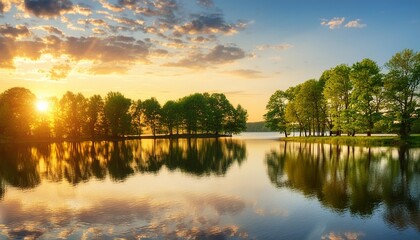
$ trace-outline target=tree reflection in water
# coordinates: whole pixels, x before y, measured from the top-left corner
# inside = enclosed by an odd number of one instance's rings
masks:
[[[268,175],[272,183],[278,187],[287,187],[298,191],[309,197],[316,197],[324,205],[338,212],[349,211],[353,214],[363,217],[368,217],[382,204],[385,209],[384,218],[387,223],[399,229],[404,229],[408,227],[413,227],[420,231],[420,187],[420,149],[410,149],[405,147],[397,148],[372,148],[303,143],[281,143],[279,150],[273,150],[266,154],[266,160]]]
[[[136,173],[158,173],[164,165],[171,171],[179,171],[198,176],[207,176],[212,175],[223,176],[232,164],[236,162],[240,163],[246,159],[246,148],[244,143],[231,139],[185,139],[173,140],[161,139],[157,140],[139,140],[110,142],[106,141],[98,142],[70,142],[47,144],[37,144],[33,146],[4,144],[0,146],[0,196],[4,197],[6,186],[9,185],[23,189],[33,188],[40,184],[43,179],[55,182],[65,180],[74,185],[94,178],[102,180],[108,176],[115,181],[122,181]]]

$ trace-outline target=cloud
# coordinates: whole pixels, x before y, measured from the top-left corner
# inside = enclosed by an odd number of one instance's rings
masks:
[[[194,15],[193,20],[180,26],[175,26],[174,35],[185,34],[191,34],[189,35],[198,34],[215,34],[219,33],[224,34],[233,34],[246,27],[246,23],[240,22],[235,23],[237,24],[230,24],[226,23],[224,19],[222,14],[218,13],[211,13],[213,14],[201,15]]]
[[[116,6],[118,5],[111,4],[106,0],[99,0],[100,4],[101,2],[102,7],[111,11],[116,12],[120,12],[124,9],[120,6]]]
[[[356,20],[351,21],[346,24],[345,27],[348,28],[363,28],[367,26],[366,24],[362,24],[360,19],[356,19]]]
[[[8,200],[3,202],[3,214],[2,223],[5,227],[1,235],[10,238],[35,238],[39,237],[52,239],[63,238],[73,238],[84,235],[88,238],[112,239],[120,237],[133,238],[189,239],[249,239],[248,234],[237,225],[227,224],[223,220],[242,213],[246,207],[245,202],[239,198],[228,196],[222,196],[211,194],[205,197],[191,195],[170,196],[172,198],[155,198],[151,197],[139,198],[116,198],[97,201],[77,207],[62,205],[58,207],[42,204],[25,204],[19,200]],[[84,223],[88,228],[75,228],[74,223]]]
[[[280,43],[282,44],[278,44],[272,45],[268,44],[258,45],[256,48],[257,50],[262,51],[271,49],[274,50],[286,50],[291,48],[294,47],[292,44],[284,43]]]
[[[211,51],[206,54],[200,53],[195,53],[185,58],[184,58],[177,62],[169,63],[163,65],[166,66],[179,67],[196,68],[205,68],[214,65],[229,63],[233,62],[237,60],[245,58],[246,56],[245,52],[241,49],[237,47],[220,45],[216,45]]]
[[[92,14],[92,10],[89,7],[80,5],[75,5],[72,10],[72,11],[68,12],[74,14],[78,14],[86,16],[88,16]]]
[[[0,35],[2,35],[5,37],[17,39],[16,38],[26,37],[30,36],[30,32],[28,28],[26,26],[22,25],[18,25],[15,27],[8,25],[10,24],[6,24],[4,25],[0,25]]]
[[[98,27],[99,26],[106,28],[110,28],[109,27],[108,23],[101,19],[97,19],[90,18],[86,19],[79,19],[77,22],[77,23],[82,25],[84,24],[86,25],[91,24]]]
[[[71,65],[70,67],[69,63],[61,63],[63,64],[58,64],[53,66],[50,70],[48,74],[48,77],[52,80],[56,80],[65,79],[68,75],[71,70]]]
[[[265,77],[262,73],[262,72],[254,70],[248,69],[237,69],[239,70],[225,71],[224,73],[235,76],[248,79],[256,79],[265,78]]]
[[[0,1],[0,14],[3,14],[5,11],[6,7],[4,3]]]
[[[338,18],[340,17],[335,17],[335,18],[328,20],[329,19],[324,19],[321,21],[321,25],[326,26],[327,26],[331,29],[335,29],[340,28],[340,27],[343,23],[345,19],[344,17]]]
[[[41,51],[45,45],[41,42],[28,40],[26,41],[17,41],[13,38],[6,38],[0,36],[0,50],[1,54],[0,63],[0,68],[15,68],[14,63],[14,58],[19,57],[27,58],[33,60],[38,60],[41,55]]]
[[[48,32],[50,34],[55,34],[60,36],[64,36],[65,35],[64,32],[57,28],[53,26],[48,25],[44,25],[42,26],[38,26],[31,28],[34,29],[38,29]]]
[[[40,17],[52,17],[60,15],[63,13],[73,10],[73,3],[69,0],[25,0],[24,2],[25,10],[34,15]]]
[[[344,23],[345,19],[345,17],[339,18],[340,17],[336,17],[330,20],[326,19],[324,19],[321,21],[321,25],[326,26],[327,26],[331,29],[337,29],[341,27]],[[346,28],[362,28],[367,26],[366,24],[362,24],[360,19],[356,19],[348,22],[343,26]]]
[[[214,3],[213,0],[197,0],[197,2],[196,0],[197,4],[201,6],[206,8],[210,8],[214,7]]]
[[[0,15],[1,15],[7,12],[11,9],[11,5],[10,1],[0,1]]]

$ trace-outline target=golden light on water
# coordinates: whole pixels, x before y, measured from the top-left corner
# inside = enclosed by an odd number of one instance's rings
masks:
[[[49,109],[49,102],[45,100],[38,100],[36,103],[36,107],[37,111],[42,112],[47,112]]]

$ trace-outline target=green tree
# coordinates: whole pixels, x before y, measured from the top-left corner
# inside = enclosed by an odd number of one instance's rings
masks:
[[[32,126],[35,120],[35,101],[36,97],[31,91],[26,88],[16,87],[7,90],[0,95],[0,134],[12,137],[22,137],[31,135]]]
[[[161,121],[162,125],[166,128],[167,132],[171,135],[173,134],[174,129],[177,129],[177,133],[182,120],[180,112],[180,104],[177,102],[171,100],[166,102],[163,106],[161,110]]]
[[[384,97],[382,76],[379,68],[375,62],[369,59],[365,59],[360,62],[355,63],[352,67],[350,74],[350,79],[353,86],[353,90],[351,94],[351,102],[355,112],[356,126],[360,131],[366,132],[369,137],[373,130],[375,123],[381,119],[381,110]]]
[[[416,109],[418,108],[418,101],[419,93],[418,95],[420,80],[420,53],[408,49],[402,51],[395,54],[385,65],[389,71],[384,80],[384,85],[387,101],[388,99],[388,107],[395,121],[397,121],[399,126],[399,135],[404,138],[409,136],[412,124],[415,118]]]
[[[109,92],[105,98],[104,111],[104,115],[110,126],[112,136],[116,137],[117,136],[126,134],[129,132],[131,125],[131,117],[129,113],[129,109],[131,104],[131,100],[127,98],[122,94],[118,92]]]
[[[144,113],[145,121],[152,131],[154,137],[156,135],[157,129],[160,123],[161,113],[160,114],[161,106],[159,103],[156,99],[157,98],[152,97],[152,98],[145,100],[142,104],[144,111]]]
[[[225,131],[232,134],[238,134],[246,130],[246,123],[248,118],[248,114],[246,110],[240,105],[238,105],[233,111],[233,121],[228,121],[227,126]]]
[[[132,121],[132,126],[135,133],[136,134],[141,135],[142,133],[142,128],[144,125],[144,115],[143,117],[144,110],[143,105],[141,100],[140,99],[136,101],[133,101],[131,105],[130,110]]]
[[[285,132],[284,133],[286,137],[288,136],[287,127],[288,122],[287,122],[285,114],[286,112],[286,107],[288,100],[288,98],[286,92],[279,90],[277,90],[270,98],[268,103],[266,106],[267,113],[263,115],[265,120],[265,125],[273,131]]]
[[[206,118],[205,127],[207,132],[212,132],[218,134],[225,129],[228,122],[228,114],[235,110],[234,108],[226,97],[223,93],[214,93],[210,95],[203,94],[206,98],[207,107],[205,108],[206,112],[205,111]]]
[[[350,110],[350,96],[352,88],[351,82],[349,76],[351,68],[348,66],[343,64],[337,66],[329,71],[329,76],[326,80],[324,89],[323,93],[326,99],[330,109],[333,126],[332,130],[337,132],[338,135],[340,135],[342,131],[347,131],[351,134],[353,134],[352,130],[350,115],[346,113]]]
[[[87,132],[90,137],[95,137],[99,135],[104,134],[103,127],[104,129],[104,102],[101,96],[99,95],[94,95],[88,99],[87,108]]]
[[[323,83],[318,81],[314,79],[311,79],[301,84],[299,90],[296,94],[296,106],[297,110],[300,114],[300,117],[303,121],[304,128],[308,130],[310,136],[312,131],[314,136],[316,133],[321,134],[322,130],[323,122],[324,118],[322,114],[323,114],[323,108],[322,110],[324,100],[323,95]]]
[[[65,137],[81,137],[83,134],[83,127],[86,126],[87,102],[86,98],[80,93],[75,94],[74,92],[67,91],[60,100],[58,104],[59,104],[59,120],[60,124],[59,125],[62,129],[58,131],[61,133],[60,137],[64,136]]]
[[[205,119],[206,107],[206,99],[203,94],[197,93],[185,97],[181,100],[183,108],[182,111],[184,115],[184,121],[186,129],[188,134],[197,133],[198,131],[203,129]]]

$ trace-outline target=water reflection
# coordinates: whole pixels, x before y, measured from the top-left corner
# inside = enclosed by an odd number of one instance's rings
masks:
[[[381,205],[385,206],[383,217],[387,223],[399,229],[404,229],[408,227],[413,227],[420,231],[420,149],[396,148],[370,148],[316,144],[294,143],[281,143],[279,150],[273,150],[266,154],[266,160],[268,175],[272,183],[279,188],[284,187],[298,191],[309,197],[316,197],[323,205],[340,213],[348,211],[357,216],[368,217]]]
[[[74,185],[95,178],[101,180],[108,176],[115,181],[122,181],[135,173],[158,173],[164,165],[171,171],[179,171],[198,176],[207,176],[212,175],[223,176],[233,163],[241,164],[246,156],[245,143],[230,139],[185,139],[181,140],[152,140],[107,142],[109,141],[97,142],[40,144],[34,146],[20,145],[0,145],[0,191],[2,198],[5,193],[5,185],[9,185],[23,189],[31,189],[40,184],[42,179],[60,183],[63,179]]]
[[[59,238],[66,239],[109,239],[114,238],[135,239],[151,238],[166,239],[225,239],[229,237],[243,238],[248,235],[238,225],[223,223],[222,216],[232,217],[242,212],[245,208],[245,203],[239,198],[214,195],[200,196],[191,194],[183,195],[179,194],[168,198],[151,197],[139,198],[118,198],[106,199],[94,204],[77,208],[62,207],[52,210],[43,205],[26,205],[17,200],[11,200],[3,203],[3,216],[0,227],[0,236],[5,236],[9,238],[30,239],[41,236],[46,239],[55,239]],[[8,226],[4,230],[3,226]]]

